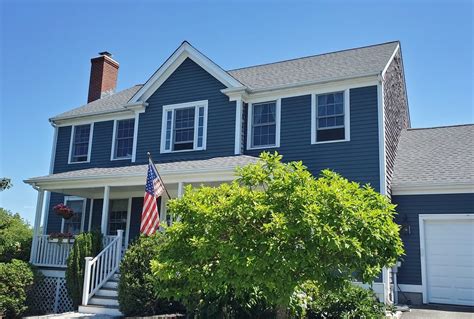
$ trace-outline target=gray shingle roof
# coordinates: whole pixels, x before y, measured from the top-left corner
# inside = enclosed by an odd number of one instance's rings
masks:
[[[347,78],[352,78],[378,74],[382,72],[399,42],[391,42],[382,44],[317,55],[290,60],[226,71],[233,77],[251,90],[260,90],[276,88],[283,86],[311,83],[332,81]],[[53,117],[51,120],[56,120],[121,110],[124,106],[143,85],[137,85],[132,87]]]
[[[181,161],[156,164],[158,171],[164,176],[168,174],[179,173],[184,173],[192,171],[206,171],[211,170],[215,171],[221,169],[232,170],[238,167],[244,166],[248,164],[257,162],[259,158],[245,155],[239,155],[240,156],[217,157],[204,160],[199,160]],[[25,182],[31,183],[43,181],[55,181],[69,179],[118,177],[137,176],[146,176],[147,168],[147,164],[139,165],[115,167],[103,168],[94,168],[72,171],[31,178]]]
[[[283,86],[299,84],[307,82],[325,82],[345,78],[352,78],[378,74],[383,71],[399,42],[390,42],[382,44],[306,57],[296,59],[227,71],[236,79],[251,89],[255,90],[268,89]]]
[[[55,120],[67,118],[74,117],[89,115],[100,113],[112,112],[117,111],[122,109],[136,92],[143,86],[141,85],[136,85],[129,88],[118,92],[106,97],[96,100],[92,102],[55,116],[50,120]]]
[[[401,137],[398,148],[395,163],[393,181],[392,187],[411,186],[423,184],[455,184],[474,183],[474,125],[461,125],[455,126],[420,129],[410,129],[403,131]]]

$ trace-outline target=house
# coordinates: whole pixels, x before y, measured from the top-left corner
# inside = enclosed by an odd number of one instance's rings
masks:
[[[116,294],[118,266],[122,250],[139,232],[148,151],[152,154],[171,197],[182,196],[184,185],[217,184],[232,180],[235,167],[255,162],[262,151],[279,151],[286,161],[301,160],[315,176],[324,168],[331,168],[351,180],[370,185],[399,205],[400,219],[407,251],[399,269],[385,269],[372,287],[382,301],[390,302],[399,297],[421,302],[473,304],[474,272],[465,272],[467,284],[443,289],[438,282],[444,273],[436,262],[443,251],[431,252],[440,240],[438,233],[444,233],[443,242],[451,242],[460,249],[450,261],[450,285],[462,260],[472,267],[474,256],[469,247],[474,241],[470,234],[474,212],[474,184],[471,149],[473,126],[411,130],[400,42],[392,42],[232,70],[224,70],[185,41],[144,84],[115,92],[119,63],[106,51],[91,60],[91,74],[87,104],[50,118],[55,131],[49,175],[25,180],[38,191],[38,197],[31,262],[42,268],[48,285],[56,287],[51,297],[52,312],[70,308],[64,285],[65,262],[71,243],[51,243],[50,233],[67,231],[75,234],[93,229],[101,229],[107,246],[99,256],[86,262],[86,276],[82,310],[88,312],[118,314]],[[65,220],[53,213],[53,206],[64,202],[76,212],[72,219]],[[173,222],[166,212],[167,196],[158,200],[162,221]],[[431,256],[420,260],[420,248],[429,247]],[[441,164],[454,172],[438,175]],[[432,213],[442,218],[431,228]],[[457,300],[449,297],[453,289],[458,293]],[[451,161],[444,163],[444,154],[450,154]],[[454,134],[448,140],[444,131]],[[109,260],[109,267],[102,267]]]

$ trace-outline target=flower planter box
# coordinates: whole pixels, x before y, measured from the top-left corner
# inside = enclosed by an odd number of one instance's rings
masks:
[[[56,238],[50,238],[49,237],[48,242],[53,243],[61,243],[65,244],[74,243],[74,238],[60,238],[62,239]]]

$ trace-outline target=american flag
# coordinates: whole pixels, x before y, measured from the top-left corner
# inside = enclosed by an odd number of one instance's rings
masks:
[[[151,160],[149,160],[147,178],[145,187],[145,191],[141,222],[140,231],[142,234],[151,235],[158,229],[159,225],[159,214],[156,200],[165,190],[163,182],[162,182],[154,164]]]

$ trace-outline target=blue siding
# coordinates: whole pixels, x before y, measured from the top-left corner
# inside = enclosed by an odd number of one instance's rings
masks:
[[[137,162],[147,162],[147,151],[151,152],[157,162],[203,159],[220,156],[234,155],[235,115],[235,102],[229,102],[229,98],[220,92],[225,86],[190,59],[186,59],[152,96],[147,100],[149,104],[145,113],[140,115],[138,137]],[[194,151],[174,153],[159,154],[160,149],[162,114],[162,106],[172,104],[189,102],[208,99],[207,149],[203,151]]]
[[[419,214],[449,214],[470,213],[474,213],[474,194],[469,194],[414,195],[392,196],[392,202],[397,205],[397,210],[398,214],[396,219],[397,223],[410,225],[411,234],[402,234],[402,238],[405,248],[405,255],[402,259],[402,264],[398,274],[398,282],[402,284],[410,284],[421,285],[420,239],[419,234]]]
[[[322,169],[329,168],[341,174],[350,180],[356,181],[364,184],[369,183],[377,190],[379,190],[379,158],[378,133],[377,86],[350,89],[350,141],[322,144],[311,144],[311,96],[307,95],[281,99],[281,134],[280,147],[266,151],[277,151],[284,156],[284,161],[302,160],[312,173],[317,176]],[[246,150],[246,154],[257,156],[264,150]]]

